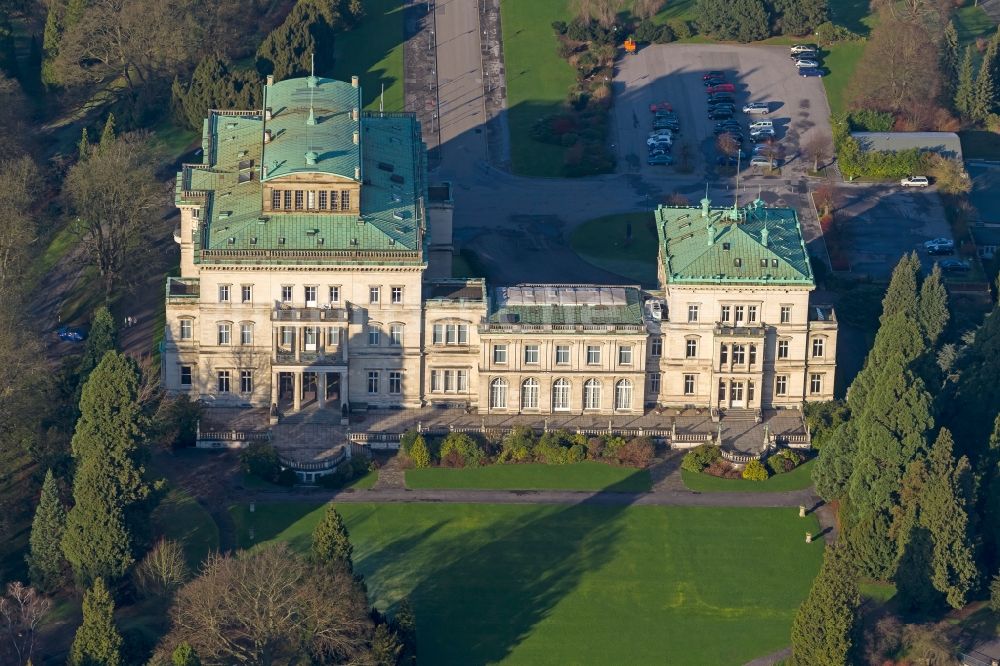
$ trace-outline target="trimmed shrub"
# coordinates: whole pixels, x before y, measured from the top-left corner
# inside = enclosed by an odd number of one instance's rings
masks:
[[[848,117],[848,121],[852,131],[877,132],[892,132],[895,121],[895,117],[891,113],[878,111],[870,109],[858,109],[851,112]]]
[[[485,462],[486,456],[480,444],[467,434],[454,432],[446,436],[441,445],[440,453],[441,463],[452,467],[479,466]]]
[[[764,465],[759,460],[751,460],[744,468],[742,472],[742,478],[747,480],[756,481],[763,481],[768,479],[768,472]]]
[[[556,33],[560,35],[566,34],[568,26],[565,21],[552,21],[551,26]]]
[[[580,444],[573,444],[566,452],[565,459],[567,463],[575,463],[580,462],[586,459],[586,448]]]
[[[804,458],[802,454],[796,451],[789,449],[782,449],[767,460],[767,465],[773,474],[779,474],[791,471],[800,465]]]
[[[573,441],[569,433],[563,430],[556,430],[544,433],[539,440],[535,448],[535,457],[537,461],[549,464],[564,464],[568,462],[569,448],[573,445]]]
[[[732,464],[724,459],[720,458],[707,466],[702,473],[720,478],[731,479],[737,479],[741,478],[741,471]]]
[[[244,473],[251,474],[261,479],[272,483],[276,482],[281,471],[278,453],[270,443],[263,441],[253,441],[240,453],[241,468]]]
[[[400,451],[408,456],[411,456],[412,447],[416,440],[420,435],[416,430],[410,429],[403,433],[400,440]]]
[[[600,437],[592,437],[587,439],[586,446],[588,459],[594,460],[601,459],[605,445],[604,440]]]
[[[522,426],[518,426],[505,436],[501,443],[501,449],[496,461],[501,463],[512,462],[527,462],[532,459],[536,443],[535,435],[532,429]]]
[[[692,37],[695,33],[692,24],[683,19],[672,19],[666,22],[677,39],[686,39]]]
[[[716,461],[721,459],[721,452],[718,446],[707,444],[703,444],[688,451],[685,455],[681,465],[682,469],[700,473],[707,467]]]
[[[429,448],[423,436],[418,435],[412,444],[410,456],[415,468],[425,468],[430,467],[432,460]]]
[[[618,451],[618,461],[620,464],[639,468],[645,468],[651,463],[655,455],[655,447],[652,441],[649,437],[636,437],[626,442],[624,446]]]
[[[607,436],[605,439],[605,447],[603,452],[603,456],[605,459],[618,460],[620,452],[626,444],[626,440],[619,436]]]

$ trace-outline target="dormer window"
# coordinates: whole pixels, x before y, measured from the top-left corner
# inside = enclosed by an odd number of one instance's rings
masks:
[[[735,258],[734,261],[734,266],[738,268],[742,266],[742,259],[740,258]]]
[[[724,251],[729,251],[730,249],[730,243],[728,242],[724,242],[722,245]]]

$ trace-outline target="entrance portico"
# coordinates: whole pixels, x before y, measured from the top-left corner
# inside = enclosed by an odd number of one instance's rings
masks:
[[[301,410],[304,405],[315,403],[321,408],[328,407],[340,409],[342,405],[348,402],[348,387],[347,368],[343,366],[309,366],[305,367],[285,366],[272,366],[271,403],[282,409],[289,410],[293,413]]]

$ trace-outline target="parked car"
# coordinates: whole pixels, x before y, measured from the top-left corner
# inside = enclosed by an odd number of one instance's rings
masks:
[[[780,147],[778,144],[770,142],[763,142],[765,143],[760,143],[754,146],[753,151],[753,155],[765,155],[769,151],[779,151]]]
[[[802,52],[815,51],[817,46],[810,44],[796,44],[790,47],[790,53],[794,54]]]
[[[66,327],[60,327],[57,331],[57,336],[62,340],[72,342],[83,342],[87,336],[85,332],[81,329]]]
[[[815,60],[804,59],[800,59],[795,61],[795,67],[801,69],[806,68],[811,69],[815,69],[820,67],[820,63]]]
[[[954,252],[954,248],[947,246],[932,246],[927,248],[928,255],[938,256],[945,255],[952,255]]]
[[[750,129],[750,135],[752,139],[759,137],[764,140],[768,140],[774,137],[775,133],[773,129],[769,128],[761,128],[757,129]]]
[[[776,158],[772,160],[768,157],[759,155],[754,157],[750,160],[750,167],[771,168],[772,166],[778,166],[778,161]]]
[[[719,110],[719,111],[712,112],[707,116],[711,120],[727,120],[733,118],[733,113],[730,111]]]
[[[717,70],[713,70],[708,72],[703,75],[702,79],[705,80],[712,78],[725,78],[725,73]]]
[[[742,129],[736,121],[727,121],[723,124],[721,123],[715,126],[713,133],[717,136],[726,133],[738,133]]]
[[[710,94],[721,92],[735,92],[735,85],[731,83],[725,83],[706,88],[706,92]]]
[[[797,71],[801,77],[823,77],[824,73],[822,69],[816,68],[801,68]]]
[[[708,112],[711,113],[716,111],[723,110],[734,113],[736,109],[735,105],[731,103],[721,103],[717,104],[708,106]]]
[[[767,132],[750,133],[750,141],[755,144],[759,144],[771,142],[774,137],[773,131]]]
[[[734,167],[739,166],[739,159],[735,156],[728,156],[724,155],[717,158],[716,163],[720,166],[725,166]]]
[[[649,156],[646,162],[650,165],[672,165],[673,161],[672,157],[668,155],[657,155],[653,156]]]
[[[908,176],[900,180],[900,185],[904,187],[928,187],[930,184],[929,179],[925,176]]]
[[[954,241],[951,239],[943,237],[939,237],[925,242],[924,245],[925,249],[938,248],[954,249]]]
[[[789,54],[791,59],[810,59],[817,60],[819,55],[814,51],[801,51],[801,52]]]
[[[766,129],[773,129],[773,121],[767,120],[759,120],[751,123],[749,126],[750,131],[753,132],[757,130]]]
[[[967,262],[955,259],[947,259],[938,263],[942,271],[949,272],[967,272],[971,270],[971,265]]]
[[[703,86],[710,87],[722,84],[726,82],[724,78],[716,78],[712,77],[714,78],[703,79]]]
[[[765,102],[752,102],[744,105],[742,110],[745,113],[753,115],[764,114],[769,113],[769,104]]]

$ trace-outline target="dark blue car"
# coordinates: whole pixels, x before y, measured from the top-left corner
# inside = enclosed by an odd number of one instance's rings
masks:
[[[802,68],[798,70],[800,77],[821,77],[825,75],[822,70],[818,68]]]
[[[67,327],[62,327],[57,330],[57,335],[61,340],[73,342],[83,342],[86,338],[86,333],[79,329]]]

